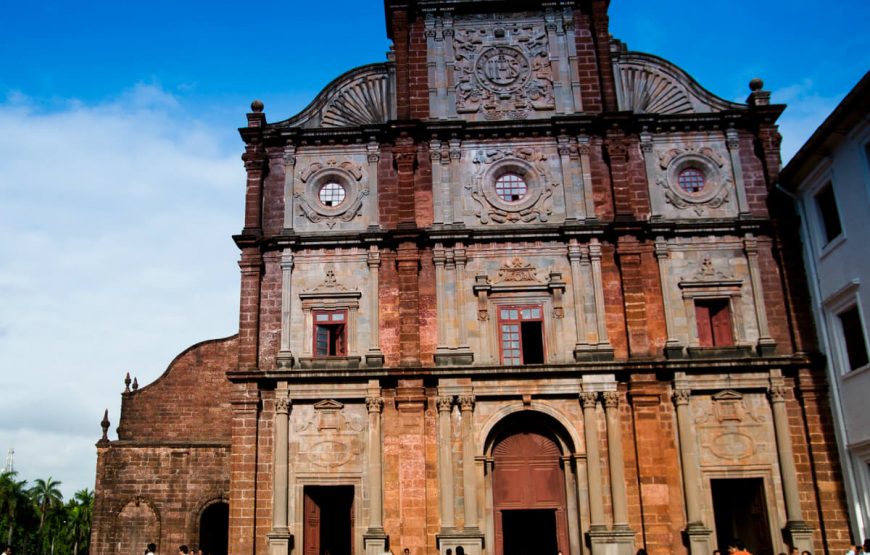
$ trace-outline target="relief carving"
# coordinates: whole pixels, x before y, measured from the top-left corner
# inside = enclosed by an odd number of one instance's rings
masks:
[[[514,258],[510,263],[506,264],[499,269],[497,276],[492,283],[496,284],[504,282],[538,282],[536,275],[537,270],[532,264],[524,264],[522,258]]]
[[[503,24],[483,24],[470,28],[456,28],[453,40],[455,59],[457,112],[462,113],[482,113],[483,118],[488,120],[511,119],[526,119],[533,110],[553,110],[555,106],[552,69],[550,65],[547,33],[542,24],[506,22]]]
[[[350,460],[358,460],[362,451],[359,433],[365,429],[365,422],[360,418],[351,416],[345,413],[344,405],[338,401],[326,400],[313,405],[310,418],[295,427],[299,448],[299,460],[307,462],[318,467],[334,468],[346,465]]]
[[[299,181],[306,185],[304,193],[296,192],[293,196],[300,215],[313,223],[324,223],[331,229],[340,221],[349,222],[362,215],[361,209],[365,198],[369,193],[368,185],[363,179],[365,175],[362,166],[348,160],[339,162],[333,157],[323,162],[315,162],[300,170],[297,175]],[[319,189],[328,182],[338,183],[345,191],[343,201],[334,206],[328,206],[319,201]]]
[[[655,182],[663,191],[666,202],[681,210],[691,209],[699,216],[703,216],[710,209],[717,209],[730,201],[729,191],[734,183],[727,171],[725,157],[715,149],[708,146],[690,146],[685,148],[672,148],[658,154],[658,164],[663,173],[656,178]],[[679,182],[680,171],[692,167],[704,175],[704,186],[699,191],[685,191]]]
[[[476,167],[472,180],[465,186],[475,204],[475,214],[483,225],[492,222],[499,223],[536,222],[547,222],[552,212],[552,199],[555,188],[560,185],[550,179],[546,155],[539,150],[527,146],[513,149],[486,148],[476,151],[472,160]],[[514,202],[508,202],[499,197],[495,189],[495,182],[500,172],[510,172],[521,176],[527,185],[527,193],[522,199]]]

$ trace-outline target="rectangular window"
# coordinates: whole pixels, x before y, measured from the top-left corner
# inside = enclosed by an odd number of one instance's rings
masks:
[[[842,233],[842,228],[837,205],[835,194],[831,183],[829,181],[815,196],[815,198],[822,221],[825,235],[825,244],[829,243]]]
[[[335,310],[327,311],[313,311],[314,325],[314,357],[346,356],[346,330],[347,312],[343,310]]]
[[[838,315],[842,328],[844,341],[848,358],[849,369],[854,370],[868,364],[868,355],[864,331],[857,305],[848,309]]]
[[[695,311],[699,343],[703,347],[726,346],[733,346],[734,342],[733,338],[731,312],[730,313],[729,299],[696,299],[695,304]]]
[[[499,307],[499,327],[502,362],[505,365],[543,364],[544,360],[543,333],[543,309],[539,306]]]

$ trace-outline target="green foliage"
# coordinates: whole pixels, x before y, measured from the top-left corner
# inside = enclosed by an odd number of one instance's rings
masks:
[[[64,503],[62,495],[58,487],[62,483],[51,478],[35,480],[30,488],[25,480],[17,480],[17,472],[0,472],[0,545],[11,544],[16,554],[57,555],[88,555],[94,498],[93,490],[84,489],[76,492],[73,498]]]

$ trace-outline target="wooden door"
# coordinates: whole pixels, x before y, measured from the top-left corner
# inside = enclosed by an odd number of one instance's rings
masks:
[[[320,555],[320,541],[321,513],[320,506],[312,496],[310,491],[306,488],[304,499],[304,526],[303,541],[304,545],[303,550],[304,555]]]
[[[554,520],[554,538],[538,538],[538,544],[553,545],[564,553],[568,553],[565,482],[564,473],[560,463],[561,451],[554,440],[540,432],[525,430],[509,434],[496,445],[493,452],[494,458],[493,491],[496,540],[496,555],[509,555],[510,549],[505,550],[505,520],[512,522],[510,534],[526,534],[533,536],[540,534],[540,530],[517,531],[513,523],[524,522],[533,527],[532,523]]]

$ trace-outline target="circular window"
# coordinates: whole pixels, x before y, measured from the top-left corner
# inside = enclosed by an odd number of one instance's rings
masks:
[[[502,200],[508,202],[516,202],[521,200],[526,196],[528,189],[527,185],[522,177],[514,173],[506,173],[499,177],[496,181],[495,187],[497,196]]]
[[[678,180],[679,187],[684,191],[688,193],[697,193],[703,190],[705,186],[705,174],[700,170],[693,167],[689,167],[684,169],[679,173]]]
[[[345,188],[341,184],[334,182],[328,182],[320,188],[318,195],[320,201],[324,206],[333,207],[340,205],[345,198],[346,194]]]

